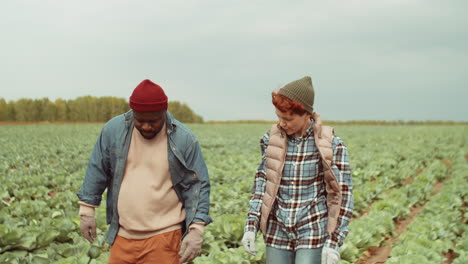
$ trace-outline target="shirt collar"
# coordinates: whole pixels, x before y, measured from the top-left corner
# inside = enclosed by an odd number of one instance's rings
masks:
[[[293,135],[288,136],[289,140],[292,142],[299,142],[308,140],[309,137],[313,136],[314,132],[313,130],[313,126],[315,122],[311,117],[311,123],[304,134],[300,137]]]

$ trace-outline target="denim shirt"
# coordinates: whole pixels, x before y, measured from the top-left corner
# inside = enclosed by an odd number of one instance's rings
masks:
[[[117,208],[117,201],[124,174],[134,123],[132,109],[126,113],[113,118],[104,126],[97,140],[89,162],[83,184],[77,194],[81,202],[96,206],[100,205],[103,192],[107,187],[106,212],[107,224],[111,224],[107,233],[107,242],[112,245],[118,232],[119,226],[119,216]],[[212,222],[209,212],[210,185],[207,168],[197,139],[188,128],[177,120],[167,110],[166,117],[166,126],[168,137],[168,157],[170,173],[174,189],[183,205],[186,212],[184,231],[188,230],[189,225],[195,222],[202,222],[206,225]]]

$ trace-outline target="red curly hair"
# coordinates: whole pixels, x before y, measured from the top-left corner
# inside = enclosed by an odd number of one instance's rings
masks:
[[[282,112],[286,112],[290,111],[295,114],[302,115],[307,112],[306,110],[301,103],[294,101],[293,101],[285,96],[282,95],[274,92],[272,92],[272,102],[274,106]]]

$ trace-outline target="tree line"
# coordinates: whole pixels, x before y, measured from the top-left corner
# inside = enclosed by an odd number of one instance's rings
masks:
[[[54,101],[49,100],[48,98],[34,99],[21,98],[15,101],[7,101],[3,98],[0,98],[0,121],[41,122],[45,121],[52,122],[105,122],[118,115],[130,110],[127,99],[109,96],[103,97],[83,96],[75,99],[67,100],[59,98]],[[176,101],[169,101],[169,110],[179,121],[187,123],[201,123],[204,121],[202,117],[194,112],[187,104]]]

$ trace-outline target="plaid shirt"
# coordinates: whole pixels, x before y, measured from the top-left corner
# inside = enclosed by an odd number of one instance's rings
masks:
[[[313,122],[302,137],[288,136],[288,147],[280,185],[267,225],[267,231],[264,235],[264,240],[267,246],[285,250],[309,249],[313,248],[328,247],[339,250],[348,232],[348,224],[352,214],[353,203],[351,173],[347,149],[344,143],[340,138],[335,136],[332,143],[333,153],[332,168],[341,187],[342,201],[337,230],[329,237],[326,230],[327,224],[327,216],[326,193],[322,163],[313,135]],[[259,166],[256,174],[253,194],[250,201],[250,208],[244,231],[251,231],[256,232],[259,228],[260,211],[266,184],[265,152],[269,141],[268,131],[261,140],[262,161]]]

